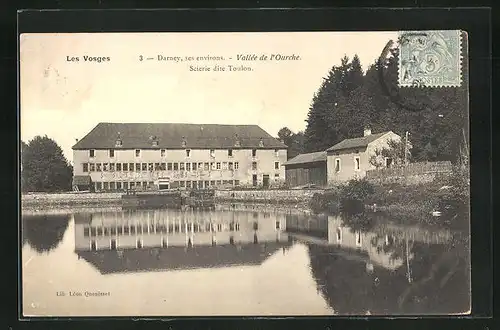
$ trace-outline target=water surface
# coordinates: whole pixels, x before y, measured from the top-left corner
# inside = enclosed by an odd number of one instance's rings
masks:
[[[22,219],[23,241],[22,257],[23,285],[23,315],[28,316],[193,316],[242,315],[364,315],[434,314],[464,313],[469,310],[470,274],[467,234],[439,228],[394,225],[376,217],[363,216],[362,226],[348,217],[309,214],[293,210],[280,210],[248,205],[219,205],[215,209],[199,210],[75,210],[54,214],[40,213],[24,214]]]

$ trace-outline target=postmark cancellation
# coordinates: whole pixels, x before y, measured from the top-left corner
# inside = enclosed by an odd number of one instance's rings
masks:
[[[456,87],[460,86],[462,82],[461,71],[462,60],[461,51],[461,34],[459,30],[446,30],[434,31],[431,30],[427,31],[401,31],[398,33],[400,50],[399,63],[399,76],[398,82],[400,87]]]

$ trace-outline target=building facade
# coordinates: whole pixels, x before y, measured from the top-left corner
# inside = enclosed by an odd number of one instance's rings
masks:
[[[328,183],[333,184],[337,182],[342,182],[357,178],[364,178],[366,175],[366,171],[377,168],[370,163],[370,158],[374,155],[376,150],[387,147],[390,140],[400,141],[400,136],[390,131],[374,134],[372,134],[370,129],[365,129],[363,137],[348,139],[344,140],[328,149],[327,150],[327,171]],[[386,166],[390,166],[392,160],[385,159]]]
[[[281,164],[287,160],[287,147],[256,125],[168,124],[101,123],[73,146],[74,174],[74,181],[83,182],[82,177],[87,177],[96,191],[107,191],[133,189],[145,190],[158,188],[202,188],[245,185],[256,186],[272,186],[284,181],[285,172]]]
[[[309,184],[313,184],[321,186],[331,185],[357,178],[364,178],[367,171],[376,169],[370,162],[371,157],[376,154],[376,150],[388,147],[389,140],[400,141],[400,136],[390,131],[380,133],[372,134],[370,129],[365,129],[363,137],[346,139],[335,145],[325,151],[298,155],[284,164],[286,171],[287,184],[291,187]],[[393,161],[388,158],[384,159],[385,167],[390,167]]]

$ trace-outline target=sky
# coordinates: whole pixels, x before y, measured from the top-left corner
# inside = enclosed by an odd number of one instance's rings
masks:
[[[396,32],[268,32],[262,33],[123,33],[23,34],[20,38],[20,113],[21,139],[26,142],[38,135],[47,135],[60,145],[67,159],[72,161],[72,146],[100,122],[156,122],[218,124],[256,124],[275,137],[279,129],[286,126],[295,132],[305,129],[307,115],[313,97],[332,66],[340,64],[340,59],[345,55],[351,58],[357,53],[364,70],[376,60],[389,40],[397,40]],[[294,60],[269,59],[272,54],[300,57]],[[229,71],[229,65],[250,67],[252,71]],[[85,61],[84,56],[109,58],[109,61]],[[255,55],[257,60],[238,60],[238,56]],[[193,71],[190,67],[209,67],[212,71]],[[221,60],[197,58],[207,56],[225,58]],[[213,71],[215,65],[224,67],[226,71]],[[158,61],[158,54],[168,59]],[[260,60],[262,55],[268,56],[267,60]],[[169,60],[176,57],[184,61]]]

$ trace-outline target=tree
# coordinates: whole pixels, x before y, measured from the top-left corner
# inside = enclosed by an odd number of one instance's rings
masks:
[[[46,136],[35,136],[24,148],[22,152],[22,171],[23,191],[29,191],[50,192],[71,190],[72,181],[72,168],[64,156],[62,150],[55,141]]]
[[[290,159],[298,155],[299,154],[304,152],[304,133],[300,131],[296,134],[287,127],[282,127],[278,132],[278,137],[282,142],[288,146],[287,158]]]
[[[20,165],[21,184],[21,190],[24,191],[25,183],[26,185],[25,180],[23,172],[23,168],[22,161]],[[28,146],[25,142],[21,140],[20,150],[21,158],[22,160],[23,155],[27,149],[28,147]]]
[[[405,161],[409,162],[411,159],[411,145],[409,142],[405,145],[405,140],[389,140],[387,143],[387,147],[379,148],[375,149],[374,154],[369,158],[369,163],[377,168],[386,167],[386,159],[391,159],[392,163],[390,164],[397,166],[404,165]]]

